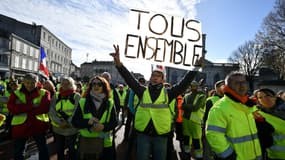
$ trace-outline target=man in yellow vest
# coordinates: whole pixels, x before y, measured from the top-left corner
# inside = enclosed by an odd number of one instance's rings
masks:
[[[50,96],[49,92],[43,89],[36,88],[38,80],[37,75],[31,73],[27,73],[23,79],[23,85],[18,89],[12,93],[8,101],[8,110],[12,113],[13,117],[11,122],[12,128],[12,136],[15,140],[14,153],[14,160],[24,160],[24,153],[25,145],[27,141],[30,137],[34,137],[33,138],[37,144],[39,152],[39,160],[48,160],[49,156],[45,137],[46,133],[49,128],[49,119],[47,114],[49,110],[50,100]]]
[[[183,137],[184,135],[183,142],[184,142],[183,147],[185,153],[187,158],[188,156],[189,158],[191,150],[193,150],[193,154],[191,156],[199,160],[203,159],[203,151],[202,146],[203,148],[201,137],[202,139],[202,121],[204,114],[205,107],[206,97],[205,93],[199,90],[199,83],[195,81],[191,81],[191,92],[186,94],[184,97],[182,106],[183,112],[184,110],[183,117],[182,125],[183,129]]]
[[[197,72],[195,71],[188,71],[183,79],[176,85],[168,89],[163,86],[164,80],[164,74],[162,70],[158,68],[158,69],[152,71],[149,82],[148,86],[142,86],[125,67],[120,61],[119,52],[119,46],[114,46],[115,52],[110,54],[114,58],[114,62],[118,71],[128,85],[140,99],[140,103],[136,110],[134,124],[135,129],[137,133],[137,151],[136,160],[145,160],[149,159],[149,155],[152,155],[152,158],[156,160],[166,160],[167,150],[167,145],[168,137],[171,131],[173,117],[170,106],[169,107],[170,102],[180,94],[184,92],[194,78]]]
[[[214,105],[210,110],[206,126],[206,137],[210,145],[212,150],[215,152],[217,159],[223,159],[246,160],[253,159],[257,160],[262,158],[260,143],[258,137],[256,124],[252,113],[254,102],[247,96],[248,88],[248,83],[244,74],[239,72],[235,71],[226,76],[225,80],[224,93],[224,97],[217,101]]]

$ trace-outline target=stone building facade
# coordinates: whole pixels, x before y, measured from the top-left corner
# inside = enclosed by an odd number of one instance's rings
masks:
[[[69,75],[70,73],[71,55],[72,49],[63,42],[46,28],[42,25],[30,24],[24,23],[12,18],[0,14],[0,51],[0,56],[3,60],[7,62],[1,64],[0,75],[12,75],[10,74],[20,75],[31,71],[38,72],[33,70],[36,64],[39,68],[40,54],[39,50],[42,46],[45,51],[47,57],[46,58],[47,66],[50,72],[53,72],[54,74]],[[37,62],[34,58],[38,58]],[[15,60],[12,58],[16,58]]]
[[[99,61],[95,60],[92,62],[86,62],[82,64],[81,63],[80,70],[81,70],[80,72],[81,78],[85,79],[85,82],[88,78],[89,80],[92,76],[99,75],[104,72],[108,72],[110,73],[112,78],[111,82],[114,84],[120,83],[124,83],[124,81],[120,75],[119,74],[112,61]]]
[[[202,79],[204,79],[204,86],[209,88],[209,89],[213,88],[214,84],[219,80],[221,80],[225,78],[228,73],[235,70],[239,70],[239,64],[227,63],[214,63],[210,61],[206,60],[203,68],[201,72],[196,75],[195,80],[199,82]],[[187,70],[185,70],[173,68],[166,67],[167,81],[167,82],[174,83],[172,84],[179,82],[183,77]]]

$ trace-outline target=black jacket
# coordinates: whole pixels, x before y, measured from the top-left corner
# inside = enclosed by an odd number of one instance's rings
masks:
[[[95,105],[90,99],[89,95],[87,95],[86,100],[86,102],[84,108],[84,112],[89,113],[90,113],[95,117],[99,119],[101,119],[102,116],[105,111],[105,110],[109,109],[109,102],[107,98],[105,98],[98,111],[96,111],[95,106]],[[72,120],[72,124],[77,128],[82,129],[86,128],[89,129],[93,126],[88,124],[89,119],[83,119],[83,114],[80,106],[79,108],[78,106],[77,110],[76,110]],[[117,125],[117,120],[116,116],[115,107],[112,107],[112,109],[110,113],[107,114],[110,114],[110,121],[108,122],[103,123],[104,127],[103,132],[104,130],[104,132],[113,130]]]

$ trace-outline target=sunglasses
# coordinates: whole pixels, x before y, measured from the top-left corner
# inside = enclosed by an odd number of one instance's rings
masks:
[[[96,86],[94,85],[101,87],[103,86],[103,83],[101,82],[92,82],[92,86]]]

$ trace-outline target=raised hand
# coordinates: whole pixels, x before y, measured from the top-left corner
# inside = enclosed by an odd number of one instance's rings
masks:
[[[114,45],[116,44],[113,45],[115,52],[109,54],[113,57],[115,65],[117,66],[121,66],[122,65],[120,59],[119,45]]]

